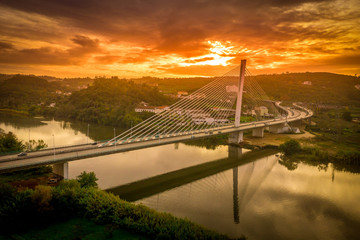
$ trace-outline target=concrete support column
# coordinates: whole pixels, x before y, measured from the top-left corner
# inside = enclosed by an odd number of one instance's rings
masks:
[[[284,124],[277,124],[275,125],[270,125],[269,128],[269,132],[272,133],[278,133],[280,128],[281,130],[284,126]]]
[[[54,173],[61,176],[65,179],[68,179],[69,175],[68,177],[68,162],[64,162],[66,163],[61,163],[53,164],[53,173]]]
[[[264,137],[264,127],[260,127],[262,128],[257,128],[253,129],[252,134],[254,137],[262,137],[260,138]]]
[[[273,125],[269,126],[269,132],[272,133],[277,133],[279,128],[279,126],[277,125]]]
[[[292,127],[295,127],[300,128],[302,124],[302,120],[299,120],[291,122],[288,124]]]
[[[228,149],[228,155],[230,160],[237,160],[241,158],[242,154],[242,148],[234,146],[229,146]]]
[[[238,131],[240,132],[234,132],[229,134],[229,143],[236,144],[238,144],[243,141],[243,131]]]

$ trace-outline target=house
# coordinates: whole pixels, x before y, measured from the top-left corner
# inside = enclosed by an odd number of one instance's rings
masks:
[[[263,116],[268,115],[268,108],[264,106],[258,106],[260,107],[255,107],[255,110],[258,112],[260,116]]]
[[[170,109],[169,108],[168,106],[156,106],[158,107],[152,106],[145,106],[143,105],[135,108],[135,112],[151,112],[156,114]]]
[[[307,85],[311,86],[312,84],[312,82],[310,81],[305,81],[304,80],[303,85]]]
[[[177,95],[179,99],[180,98],[181,98],[185,96],[188,96],[188,92],[184,91],[178,91]]]

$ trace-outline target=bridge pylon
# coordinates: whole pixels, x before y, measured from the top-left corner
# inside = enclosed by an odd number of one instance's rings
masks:
[[[245,76],[246,60],[244,59],[245,60],[241,60],[240,71],[240,75],[238,84],[237,97],[236,103],[235,120],[235,124],[234,122],[235,127],[239,127],[240,125],[241,111],[242,105],[242,101],[244,84]],[[233,143],[237,144],[243,141],[243,133],[244,132],[240,131],[238,132],[230,133],[229,138],[229,143]]]

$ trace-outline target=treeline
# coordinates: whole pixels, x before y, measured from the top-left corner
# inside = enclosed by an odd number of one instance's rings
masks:
[[[3,129],[0,128],[0,155],[6,153],[4,154],[11,152],[30,151],[36,151],[47,147],[47,144],[42,140],[29,140],[29,142],[28,142],[23,143],[23,141],[19,140],[16,135],[11,132],[6,133]]]
[[[69,79],[65,79],[63,83],[56,81],[48,82],[47,80],[33,76],[17,75],[0,82],[0,109],[12,109],[34,116],[38,115],[52,117],[77,120],[115,126],[126,127],[138,123],[152,115],[151,113],[135,113],[134,108],[142,101],[154,106],[166,105],[170,104],[174,101],[161,93],[156,87],[152,87],[146,84],[137,84],[131,81],[115,78],[96,78],[87,88],[72,92],[64,95],[74,88],[74,86],[68,87]],[[80,79],[82,83],[86,83],[90,79]]]
[[[310,73],[288,73],[284,74],[262,75],[254,76],[255,79],[271,99],[277,100],[294,102],[297,101],[308,103],[323,104],[327,104],[339,106],[360,106],[360,90],[356,89],[354,86],[360,84],[360,78],[354,76],[350,76],[338,74],[317,72],[319,73]]]
[[[108,125],[117,125],[123,127],[130,126],[131,122],[135,125],[152,114],[146,113],[135,113],[134,110],[136,106],[142,101],[154,106],[171,104],[171,99],[163,95],[157,88],[149,86],[145,84],[135,84],[134,82],[113,78],[109,79],[101,78],[97,78],[92,85],[85,89],[73,93],[72,95],[60,102],[58,107],[56,107],[55,116],[58,117],[63,117],[71,119]]]
[[[159,91],[175,94],[179,91],[186,91],[190,93],[211,81],[215,78],[157,78],[147,77],[129,80],[124,79],[99,77],[94,79],[85,78],[60,79],[48,77],[43,78],[34,76],[18,75],[11,76],[7,75],[1,75],[0,88],[0,109],[14,109],[27,113],[32,116],[38,115],[51,116],[125,127],[149,117],[149,114],[135,114],[134,108],[139,102],[144,101],[156,106],[169,104],[177,100],[165,96]],[[323,105],[360,106],[360,91],[354,85],[360,85],[360,78],[351,76],[327,73],[289,73],[285,74],[259,75],[254,77],[270,98],[274,100],[289,101],[299,101],[307,103],[314,103],[319,106]]]
[[[320,168],[327,169],[329,163],[333,164],[335,169],[345,171],[353,172],[358,173],[360,170],[360,151],[356,150],[340,150],[336,152],[331,152],[325,149],[321,148],[317,146],[302,146],[297,140],[291,139],[280,145],[279,148],[282,152],[284,154],[279,162],[290,170],[295,170],[300,162],[303,162],[310,165],[317,166]]]
[[[47,115],[52,111],[49,111],[48,107],[51,103],[60,101],[62,96],[56,94],[56,90],[65,90],[60,83],[56,82],[48,82],[47,80],[33,76],[17,75],[5,80],[0,83],[0,109],[13,109],[22,111],[27,113],[31,115]]]

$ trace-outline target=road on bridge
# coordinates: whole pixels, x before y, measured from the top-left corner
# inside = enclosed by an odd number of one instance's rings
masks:
[[[23,157],[19,157],[16,155],[8,155],[0,157],[0,172],[2,172],[31,167],[58,163],[70,161],[99,156],[123,152],[179,142],[195,139],[204,138],[211,136],[260,128],[281,124],[288,122],[298,121],[312,116],[312,112],[298,105],[294,104],[295,107],[302,110],[292,109],[288,107],[283,107],[276,103],[282,109],[288,113],[287,117],[248,123],[244,123],[237,127],[230,125],[199,131],[183,133],[179,133],[175,135],[165,137],[161,136],[157,138],[153,137],[152,139],[135,142],[125,143],[117,145],[100,147],[90,144],[65,147],[55,149],[55,156],[54,153],[54,149],[50,149],[28,153],[28,155]]]

